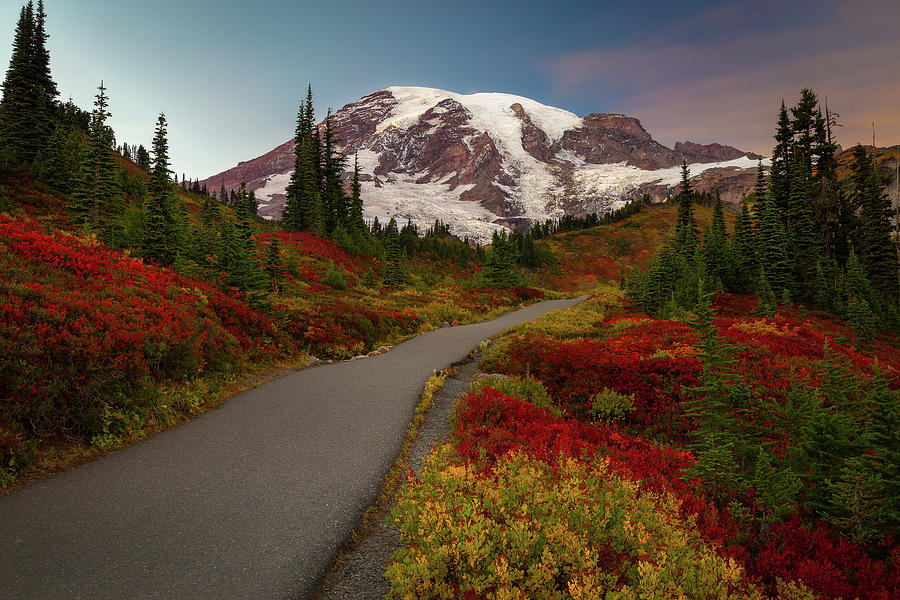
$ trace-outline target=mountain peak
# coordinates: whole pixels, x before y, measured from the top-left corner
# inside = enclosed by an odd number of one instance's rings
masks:
[[[656,142],[635,117],[612,113],[594,113],[584,117],[518,95],[495,92],[464,94],[427,87],[391,86],[371,93],[333,113],[332,128],[344,154],[357,156],[361,170],[364,215],[368,218],[411,220],[425,226],[440,218],[458,235],[485,242],[499,226],[527,227],[530,223],[567,214],[605,213],[641,192],[664,198],[679,179],[681,161],[689,152],[694,176],[714,168],[717,184],[732,185],[735,196],[751,189],[756,177],[746,171],[757,164],[736,149],[716,144],[705,146],[687,143],[670,149]],[[260,201],[260,213],[272,218],[279,218],[284,202],[284,193],[293,165],[293,143],[289,141],[263,156],[206,180],[208,187],[237,187],[238,170]]]

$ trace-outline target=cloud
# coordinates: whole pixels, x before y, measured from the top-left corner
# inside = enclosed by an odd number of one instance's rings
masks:
[[[744,21],[745,10],[733,5],[649,32],[648,40],[619,48],[586,50],[556,57],[542,66],[556,96],[598,99],[615,104],[604,109],[625,112],[641,119],[646,128],[664,144],[686,139],[701,142],[718,141],[765,154],[771,151],[775,122],[781,98],[789,105],[795,102],[802,87],[812,87],[842,118],[837,140],[845,146],[871,139],[871,121],[876,121],[880,145],[900,142],[900,80],[896,57],[900,56],[900,39],[892,30],[894,2],[873,1],[854,4],[852,11],[840,3],[821,2],[806,20],[790,20],[779,27],[767,25],[766,12]]]

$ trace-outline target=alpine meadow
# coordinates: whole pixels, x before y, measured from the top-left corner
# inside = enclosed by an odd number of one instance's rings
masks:
[[[76,7],[49,0],[0,2],[12,44],[0,102],[0,550],[0,598],[241,598],[890,600],[900,598],[900,149],[875,138],[900,135],[897,82],[880,51],[900,50],[873,22],[891,3],[869,0],[857,12],[829,0],[786,28],[767,1],[757,16],[741,3],[704,0],[681,7],[612,8],[570,0],[557,9],[506,2],[437,17],[433,7],[348,7],[345,16],[315,5],[215,6],[124,7],[102,0]],[[849,40],[871,23],[873,44],[817,45],[838,23]],[[705,119],[712,127],[689,135],[736,143],[677,141]],[[173,60],[165,86],[141,77]],[[724,62],[723,51],[758,55],[760,63]],[[345,99],[341,109],[321,109],[316,96]],[[120,28],[134,28],[134,44],[121,47]],[[90,88],[94,104],[63,97]],[[577,108],[608,107],[582,116],[549,102]],[[491,40],[462,25],[495,30]],[[725,89],[740,78],[741,98]]]

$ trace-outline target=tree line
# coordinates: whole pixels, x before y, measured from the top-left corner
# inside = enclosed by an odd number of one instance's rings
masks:
[[[900,323],[898,312],[898,252],[892,234],[892,207],[885,191],[888,181],[877,172],[872,155],[860,144],[853,149],[850,178],[839,182],[833,134],[837,115],[826,107],[820,107],[816,93],[805,88],[797,105],[788,110],[782,102],[779,112],[771,169],[767,173],[760,160],[755,190],[741,201],[732,235],[727,233],[721,199],[715,194],[712,221],[702,233],[697,228],[692,211],[696,196],[691,186],[687,164],[683,165],[675,236],[666,241],[646,270],[633,272],[624,282],[630,296],[651,313],[670,313],[693,308],[700,292],[723,290],[740,293],[755,293],[760,299],[760,312],[773,314],[779,301],[797,300],[832,309],[851,319],[864,346],[870,343],[879,316],[896,326]]]
[[[31,0],[22,7],[15,33],[11,60],[3,84],[3,95],[0,107],[0,163],[8,168],[28,168],[32,175],[68,196],[68,212],[71,223],[115,249],[130,249],[136,255],[185,274],[214,277],[224,272],[224,284],[236,287],[258,301],[267,287],[278,285],[271,265],[280,263],[275,236],[264,261],[257,257],[252,236],[256,207],[252,191],[232,191],[233,218],[223,216],[219,203],[195,183],[189,188],[183,180],[183,189],[203,196],[199,224],[190,220],[184,199],[177,196],[175,188],[177,179],[170,167],[166,114],[159,113],[150,152],[142,145],[116,145],[114,132],[107,122],[111,116],[108,89],[101,80],[92,111],[88,113],[69,103],[57,102],[58,91],[50,73],[45,14],[42,0],[35,5]],[[117,154],[133,160],[147,175],[128,174]]]

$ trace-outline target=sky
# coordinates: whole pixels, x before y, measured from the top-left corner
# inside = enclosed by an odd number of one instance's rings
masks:
[[[267,152],[292,137],[299,103],[312,83],[317,117],[390,85],[420,85],[462,93],[501,92],[521,95],[583,115],[598,112],[624,113],[638,118],[655,139],[670,147],[677,141],[718,142],[769,155],[779,103],[795,104],[803,87],[810,87],[840,115],[837,139],[844,146],[871,142],[874,120],[879,147],[900,143],[900,14],[896,0],[769,0],[718,2],[697,0],[624,2],[556,0],[442,0],[332,0],[317,2],[278,0],[45,0],[52,73],[64,100],[69,98],[89,110],[101,79],[107,88],[117,141],[149,146],[158,113],[166,113],[173,170],[202,179]],[[8,64],[15,24],[24,0],[0,0],[0,64]]]

